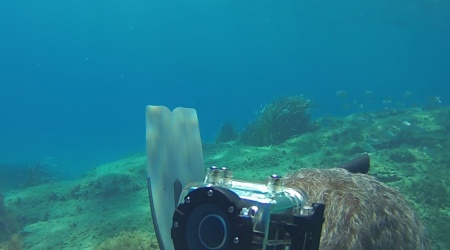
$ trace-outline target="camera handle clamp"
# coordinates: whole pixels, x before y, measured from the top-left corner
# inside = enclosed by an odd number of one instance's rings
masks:
[[[285,229],[291,237],[291,250],[318,250],[319,248],[323,222],[324,222],[324,215],[325,205],[320,203],[312,203],[313,213],[309,215],[300,215],[294,217],[293,223],[289,223],[285,224]]]

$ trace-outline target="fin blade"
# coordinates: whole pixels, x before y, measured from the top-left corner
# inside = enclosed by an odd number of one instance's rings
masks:
[[[154,226],[160,248],[166,250],[173,249],[173,244],[171,238],[171,231],[172,217],[176,207],[181,190],[183,188],[190,183],[202,181],[204,177],[204,168],[203,157],[199,126],[197,116],[195,109],[187,108],[175,108],[172,112],[167,108],[163,106],[152,106],[148,105],[146,109],[146,133],[147,155],[147,175],[150,201]]]

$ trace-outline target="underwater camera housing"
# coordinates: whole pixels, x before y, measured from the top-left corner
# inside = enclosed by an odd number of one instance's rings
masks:
[[[188,185],[183,190],[173,216],[171,235],[175,249],[182,250],[215,249],[219,250],[232,249],[240,250],[261,249],[289,249],[293,250],[306,249],[318,249],[321,235],[325,205],[316,203],[309,206],[307,195],[301,190],[284,187],[282,177],[275,175],[270,176],[267,184],[262,184],[233,180],[232,171],[226,168],[213,167],[208,168],[204,182]]]
[[[163,250],[202,250],[206,249],[225,250],[281,250],[314,250],[319,248],[325,204],[309,203],[307,195],[301,190],[285,187],[281,176],[271,175],[267,184],[263,184],[234,180],[231,169],[212,167],[208,169],[205,178],[205,172],[201,139],[196,109],[179,107],[171,110],[164,106],[147,105],[146,110],[147,183],[152,220],[159,247]],[[350,171],[359,171],[359,165],[368,168],[369,160],[367,155],[363,160],[357,160],[343,166]]]

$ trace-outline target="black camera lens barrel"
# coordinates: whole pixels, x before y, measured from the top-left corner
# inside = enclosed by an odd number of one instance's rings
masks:
[[[245,250],[250,249],[252,242],[252,223],[251,218],[243,216],[239,214],[243,207],[242,202],[236,194],[225,188],[214,186],[208,187],[201,187],[194,190],[185,197],[185,202],[180,204],[175,210],[171,232],[172,239],[176,250],[194,250],[205,249],[224,250],[228,249]]]
[[[190,248],[194,248],[198,249],[199,247],[207,249],[223,249],[228,244],[226,240],[227,240],[229,232],[229,222],[226,218],[225,212],[217,206],[212,204],[202,204],[192,211],[189,217],[187,218],[185,234],[187,239],[194,239],[196,242],[188,241],[188,244],[192,244]]]

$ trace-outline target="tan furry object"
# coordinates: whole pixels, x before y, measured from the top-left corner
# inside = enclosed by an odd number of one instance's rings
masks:
[[[380,182],[370,175],[362,174],[353,174],[343,169],[335,168],[331,169],[304,169],[290,175],[285,181],[285,186],[299,188],[308,194],[310,202],[319,202],[325,204],[325,221],[323,225],[320,247],[321,250],[336,249],[362,249],[366,250],[377,249],[430,249],[424,228],[417,214],[401,194],[396,190]]]

